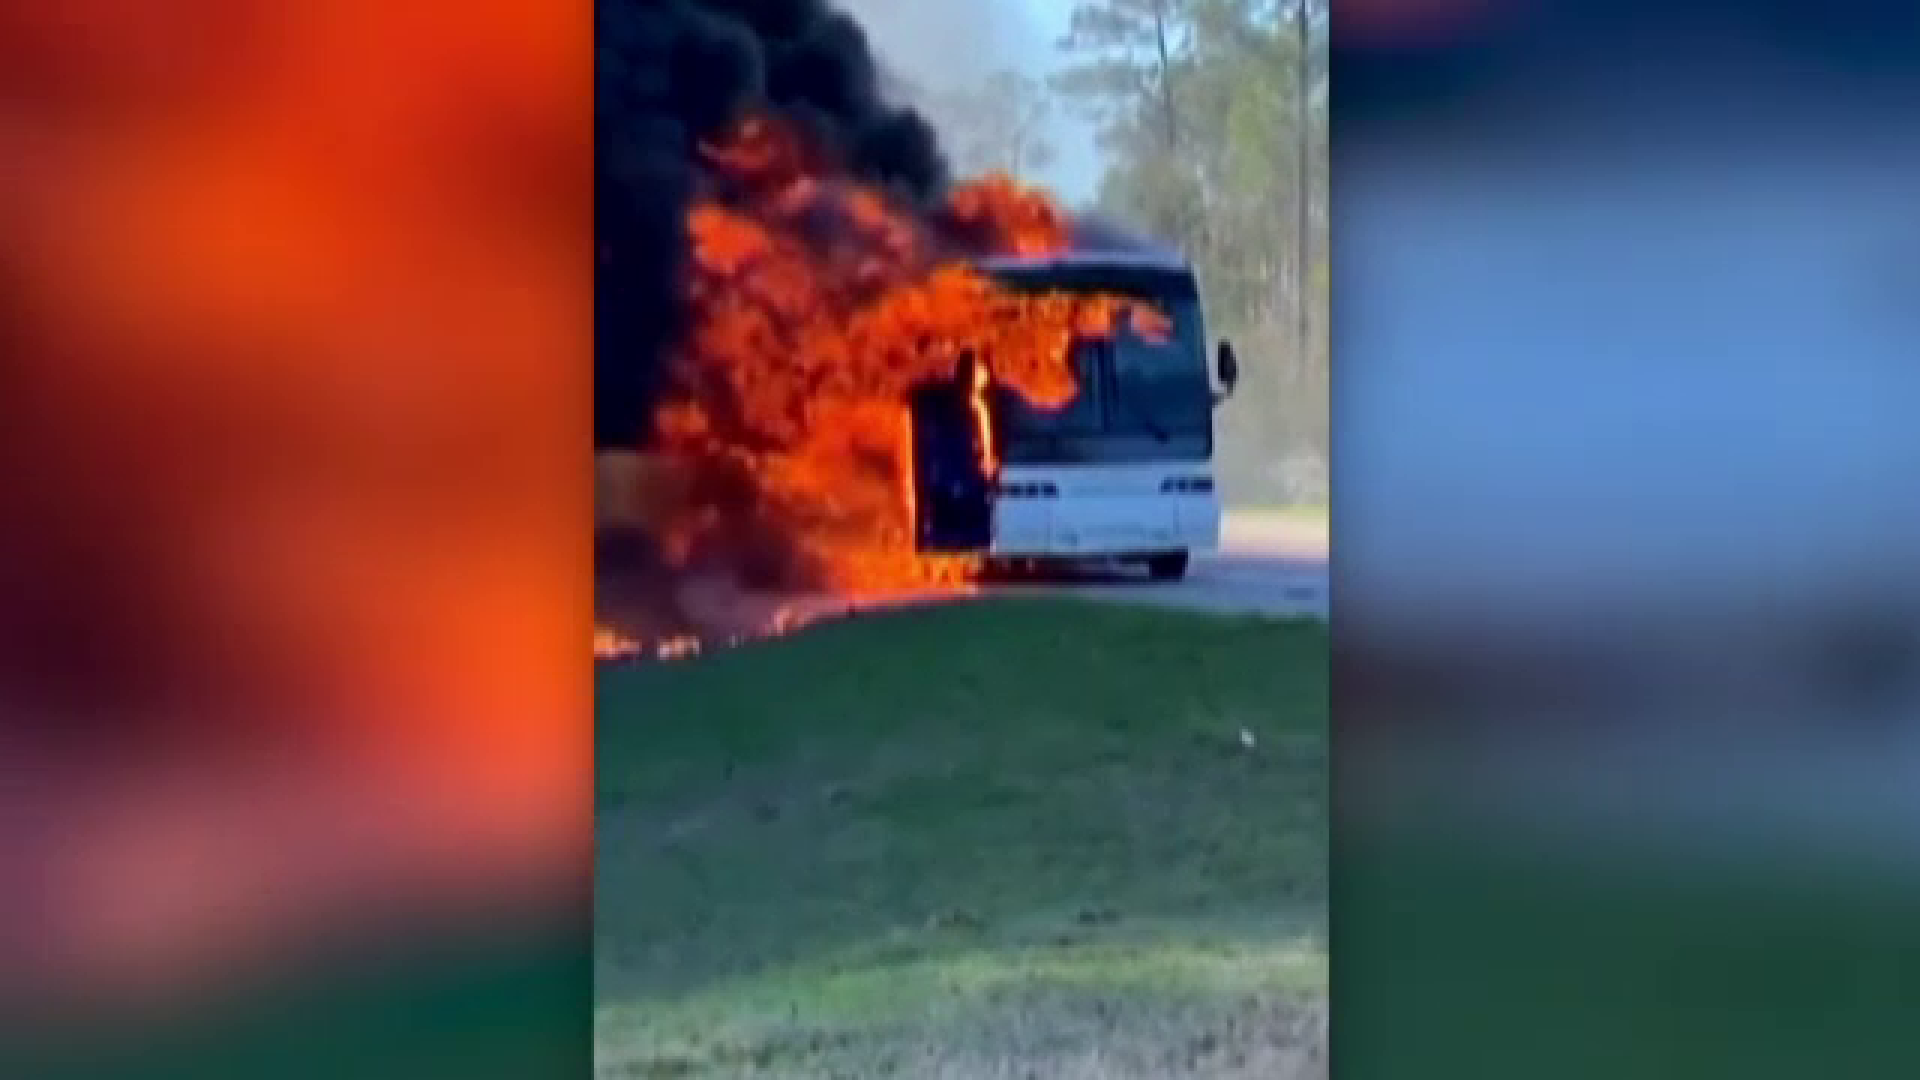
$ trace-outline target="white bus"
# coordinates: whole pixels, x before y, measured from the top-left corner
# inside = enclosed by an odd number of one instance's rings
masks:
[[[981,269],[1013,289],[1120,294],[1148,302],[1166,317],[1169,332],[1150,340],[1123,322],[1111,339],[1076,341],[1072,358],[1079,389],[1074,399],[1058,410],[1038,410],[1008,392],[995,395],[993,415],[995,473],[973,499],[941,498],[929,489],[942,481],[921,462],[931,460],[921,436],[928,414],[916,410],[916,531],[921,549],[978,553],[1000,563],[1104,561],[1145,566],[1155,580],[1183,578],[1193,553],[1217,548],[1223,509],[1215,485],[1213,412],[1238,380],[1237,362],[1230,342],[1220,341],[1214,362],[1220,389],[1209,378],[1206,335],[1194,272],[1183,259],[1151,253],[1101,251],[981,262]]]

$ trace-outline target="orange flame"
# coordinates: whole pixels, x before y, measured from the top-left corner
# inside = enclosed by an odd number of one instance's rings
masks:
[[[706,154],[720,176],[719,193],[696,204],[690,215],[692,331],[676,358],[676,390],[655,416],[658,450],[692,479],[665,521],[665,548],[682,567],[710,559],[779,585],[844,590],[880,589],[965,580],[971,566],[914,554],[910,440],[901,437],[901,416],[911,388],[928,379],[952,377],[957,357],[968,350],[985,361],[994,379],[1040,408],[1059,407],[1076,392],[1067,352],[1073,337],[1111,334],[1125,300],[1084,294],[1016,292],[997,285],[945,247],[920,219],[878,191],[823,170],[801,138],[765,117],[754,117]],[[961,230],[989,237],[997,250],[1032,256],[1066,248],[1070,238],[1065,217],[1047,197],[995,176],[953,192],[944,216]],[[990,436],[993,422],[985,385],[974,385],[970,399],[981,436]],[[981,439],[989,476],[997,466],[990,437]]]
[[[989,370],[984,367],[976,367],[973,371],[973,380],[968,389],[968,403],[974,426],[979,455],[979,468],[984,476],[991,478],[998,475],[998,460],[995,447],[995,430],[989,393],[991,385]]]

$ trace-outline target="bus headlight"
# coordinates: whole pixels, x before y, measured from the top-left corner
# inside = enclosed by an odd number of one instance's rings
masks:
[[[996,493],[1001,499],[1053,499],[1058,497],[1058,490],[1055,484],[1048,482],[1016,482],[997,485]]]

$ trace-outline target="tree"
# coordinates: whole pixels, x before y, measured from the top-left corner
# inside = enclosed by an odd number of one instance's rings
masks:
[[[1098,141],[1111,163],[1102,185],[1101,206],[1192,252],[1204,245],[1207,223],[1190,158],[1190,119],[1187,114],[1182,67],[1191,0],[1104,0],[1075,7],[1067,35],[1059,44],[1075,61],[1054,79],[1054,87],[1090,114],[1098,126]]]
[[[1055,149],[1045,134],[1051,117],[1052,101],[1043,83],[1022,73],[1008,70],[995,73],[977,85],[943,94],[928,95],[923,99],[941,133],[954,172],[962,177],[1000,170],[1028,182],[1053,162]]]
[[[1200,274],[1211,325],[1239,339],[1250,362],[1242,391],[1222,415],[1222,469],[1240,492],[1265,498],[1286,495],[1306,458],[1324,464],[1328,450],[1326,321],[1325,75],[1326,9],[1324,0],[1080,0],[1061,46],[1068,64],[1054,86],[1095,122],[1106,165],[1099,208],[1185,250]]]
[[[1139,125],[1142,102],[1152,110],[1151,125],[1161,151],[1178,150],[1184,125],[1176,89],[1175,63],[1191,0],[1103,0],[1081,3],[1072,11],[1068,33],[1059,46],[1079,60],[1056,80],[1057,88],[1091,106],[1102,121],[1102,142],[1123,141]]]

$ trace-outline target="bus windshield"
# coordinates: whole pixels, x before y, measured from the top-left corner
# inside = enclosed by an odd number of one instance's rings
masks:
[[[1110,340],[1075,340],[1070,358],[1079,388],[1075,397],[1060,409],[1044,410],[1016,399],[1001,408],[1002,457],[1011,462],[1091,460],[1204,459],[1211,453],[1212,393],[1205,362],[1204,332],[1197,290],[1191,273],[1157,267],[1032,264],[1007,264],[992,271],[1000,282],[1017,289],[1118,294],[1147,304],[1152,313],[1124,315]]]

